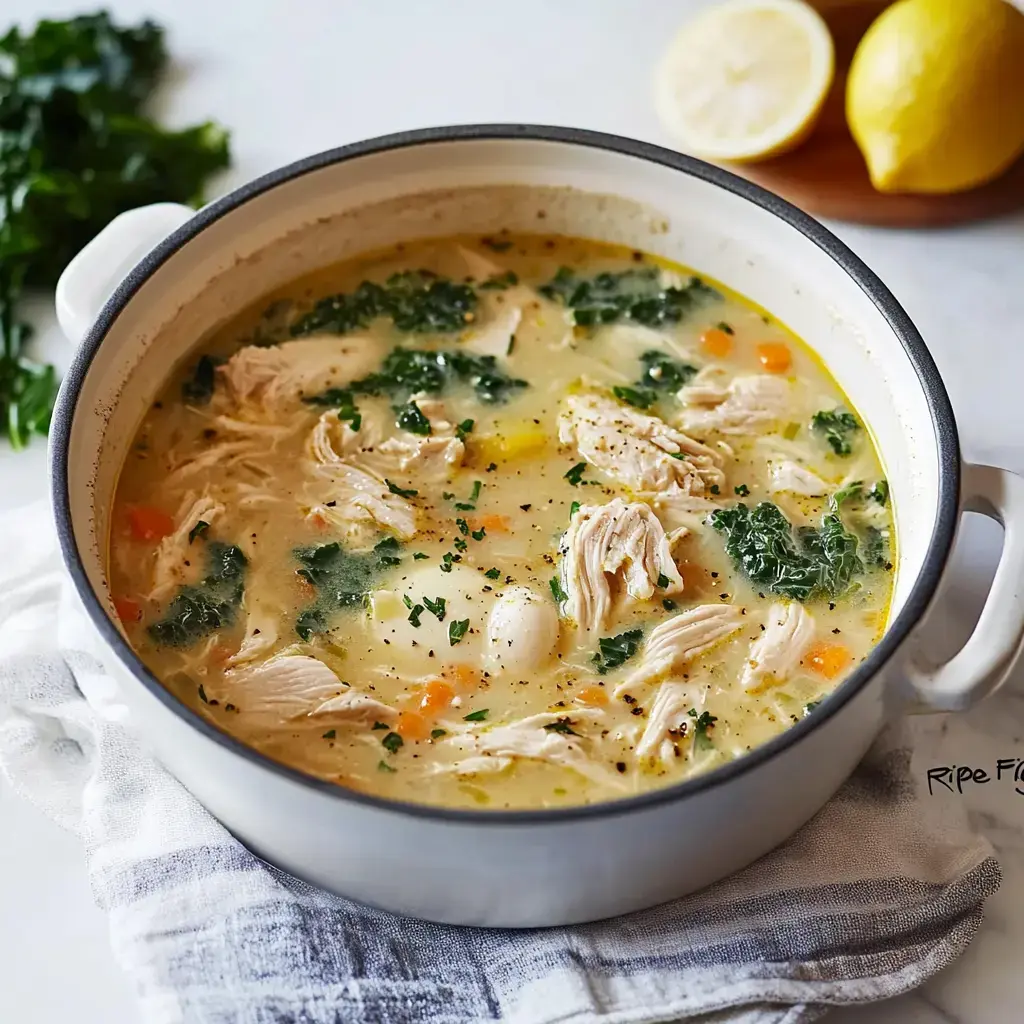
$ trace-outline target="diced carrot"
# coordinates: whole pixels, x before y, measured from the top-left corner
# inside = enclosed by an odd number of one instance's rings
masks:
[[[848,666],[851,660],[851,653],[845,645],[821,642],[812,646],[803,659],[804,663],[815,672],[829,679],[834,679]]]
[[[419,707],[421,713],[432,716],[449,707],[455,695],[455,690],[450,684],[440,679],[432,679],[424,686],[420,700]]]
[[[701,345],[708,354],[715,358],[727,358],[732,348],[732,340],[721,328],[710,328],[701,335]]]
[[[480,682],[480,671],[472,666],[464,663],[458,663],[446,668],[443,674],[449,679],[453,680],[455,684],[463,688],[476,688]]]
[[[399,714],[396,726],[396,730],[403,738],[413,740],[423,740],[429,736],[429,724],[423,716],[413,711],[404,711]]]
[[[758,345],[756,349],[757,358],[766,372],[779,374],[787,372],[791,368],[792,359],[789,347],[785,343],[770,342]]]
[[[507,533],[510,529],[510,520],[508,516],[497,514],[483,514],[470,518],[469,523],[472,530],[478,530],[482,528],[491,533]]]
[[[583,688],[576,693],[576,699],[582,703],[591,706],[597,706],[606,705],[610,702],[606,689],[597,685],[591,685]]]
[[[136,601],[129,598],[119,597],[114,597],[112,600],[115,610],[122,623],[136,622],[140,620],[142,615],[142,609],[140,604]]]
[[[130,506],[128,510],[129,525],[133,537],[138,540],[147,541],[159,540],[174,532],[175,526],[173,519],[166,513],[156,508],[148,506]]]

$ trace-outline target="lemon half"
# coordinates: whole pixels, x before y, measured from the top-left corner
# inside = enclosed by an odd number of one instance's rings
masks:
[[[798,144],[813,127],[834,75],[834,46],[828,29],[820,14],[801,0],[730,0],[705,11],[679,31],[656,72],[655,101],[660,118],[685,151],[714,160],[743,162],[772,156]]]
[[[875,21],[857,47],[848,78],[846,104],[848,123],[867,163],[873,186],[884,192],[948,193],[971,188],[1000,175],[1024,150],[1024,14],[1003,0],[899,0]]]

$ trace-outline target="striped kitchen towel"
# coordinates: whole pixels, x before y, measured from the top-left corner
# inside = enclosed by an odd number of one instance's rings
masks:
[[[830,804],[785,845],[726,882],[653,910],[586,926],[526,931],[480,930],[414,922],[360,906],[297,881],[250,855],[149,757],[118,712],[112,684],[91,652],[90,630],[62,599],[63,581],[51,541],[39,527],[48,512],[37,507],[0,517],[6,550],[0,581],[0,767],[17,790],[82,837],[96,898],[109,915],[114,954],[135,985],[145,1024],[401,1024],[503,1021],[518,1024],[624,1024],[684,1020],[715,1024],[795,1024],[816,1019],[832,1006],[881,1000],[913,988],[957,958],[981,923],[983,902],[999,885],[999,870],[987,841],[972,833],[953,802],[924,799],[919,786],[922,775],[901,729],[889,730]]]

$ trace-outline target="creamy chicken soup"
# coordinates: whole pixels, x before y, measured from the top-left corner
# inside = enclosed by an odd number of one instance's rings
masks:
[[[887,487],[871,435],[814,355],[778,322],[718,284],[645,255],[576,239],[501,235],[416,243],[326,270],[282,289],[203,344],[147,412],[122,471],[109,541],[116,611],[135,650],[176,696],[225,731],[279,761],[354,790],[433,804],[497,809],[550,807],[609,800],[660,787],[717,767],[763,743],[807,715],[868,654],[884,629],[892,586],[894,540]]]

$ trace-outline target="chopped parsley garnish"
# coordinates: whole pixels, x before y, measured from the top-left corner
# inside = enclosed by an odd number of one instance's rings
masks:
[[[449,624],[448,634],[450,646],[456,646],[464,637],[469,630],[470,620],[465,618],[464,620],[452,620]]]
[[[291,327],[292,337],[321,332],[344,334],[367,327],[376,318],[390,318],[398,330],[407,333],[448,333],[463,329],[472,319],[478,302],[475,290],[469,285],[452,281],[427,270],[401,272],[391,275],[384,284],[364,281],[353,292],[335,294],[319,300],[310,312],[299,318]]]
[[[620,401],[645,411],[657,402],[658,396],[654,390],[643,388],[637,388],[617,385],[613,387],[613,393]]]
[[[716,324],[716,327],[724,333],[731,336],[735,334],[734,329],[727,322],[721,321]]]
[[[464,535],[468,535],[470,531],[468,523],[464,518],[458,517],[455,521],[460,532]]]
[[[714,748],[710,733],[718,719],[705,710],[698,715],[695,708],[687,712],[694,721],[694,750],[709,750]]]
[[[576,325],[590,327],[627,320],[653,327],[679,322],[686,315],[707,301],[720,297],[719,293],[694,276],[682,287],[663,287],[657,267],[635,268],[620,272],[603,272],[589,278],[582,277],[568,267],[561,267],[551,281],[539,289],[546,297],[572,308]]]
[[[463,720],[471,722],[483,721],[487,719],[489,713],[489,709],[481,709],[466,715]]]
[[[821,700],[817,700],[806,703],[803,708],[803,713],[805,717],[814,711],[822,702]]]
[[[430,557],[425,553],[421,552],[417,552],[412,555],[414,560],[426,560]]]
[[[472,539],[479,542],[483,540],[486,535],[485,528],[481,527],[480,529],[472,531],[470,535]]]
[[[573,501],[570,506],[570,521],[577,511],[578,512],[581,507],[581,503],[578,501]]]
[[[436,728],[431,731],[430,736],[431,740],[435,740],[444,736],[447,734],[446,730],[441,728]]]
[[[698,367],[678,361],[657,350],[649,350],[640,357],[643,370],[638,383],[642,388],[676,392],[690,382],[698,372]]]
[[[409,498],[418,496],[418,490],[410,488],[406,489],[398,486],[389,479],[385,477],[385,483],[390,493],[405,498]]]
[[[555,721],[547,724],[542,727],[547,731],[567,735],[580,736],[572,727],[571,720],[567,717],[562,717]]]
[[[198,520],[189,532],[188,537],[189,545],[199,536],[205,533],[209,528],[209,522]]]
[[[734,493],[740,497],[744,497],[749,496],[750,492],[749,487],[745,484],[740,484],[734,488]]]
[[[709,523],[726,538],[726,550],[733,562],[752,583],[765,590],[799,601],[804,601],[817,592],[836,598],[846,592],[855,576],[864,571],[864,564],[858,554],[858,539],[846,529],[836,511],[823,515],[820,528],[808,527],[795,529],[778,507],[770,502],[761,502],[752,509],[742,503],[727,509],[714,510]]]
[[[385,771],[383,772],[394,773],[398,770],[386,762],[384,760],[380,760],[377,767],[379,771]]]
[[[458,537],[454,539],[453,544],[457,551],[462,552],[467,551],[468,543],[463,537]]]
[[[322,739],[332,740],[336,738],[336,729],[331,729],[322,734]]]
[[[420,617],[424,610],[424,605],[417,603],[411,609],[408,620],[414,628],[419,628],[421,624]]]
[[[657,587],[661,589],[665,589],[671,584],[671,580],[664,573],[660,573],[658,577],[657,582]]]
[[[889,495],[889,486],[887,480],[881,479],[876,482],[872,488],[867,494],[868,498],[883,506],[888,503]]]
[[[456,502],[454,508],[459,511],[474,511],[476,508],[476,503],[481,493],[483,486],[481,480],[475,480],[473,486],[472,491],[466,502]]]
[[[484,574],[486,578],[493,580],[498,580],[501,575],[499,568],[493,567],[487,570]]]
[[[459,423],[456,427],[456,434],[459,439],[464,441],[467,436],[473,431],[476,422],[472,419],[467,418]]]
[[[674,600],[665,598],[667,599],[663,599],[662,604],[663,608],[667,611],[673,611],[677,609],[678,605]]]
[[[564,474],[564,478],[573,486],[577,486],[580,484],[587,465],[584,461],[576,464],[568,471]]]
[[[362,417],[357,407],[351,390],[347,388],[340,388],[334,387],[313,396],[304,397],[303,401],[307,404],[333,408],[339,420],[350,422],[352,430],[356,431],[360,429]]]
[[[873,526],[867,526],[864,530],[864,540],[863,557],[866,565],[873,568],[889,568],[889,534],[887,530],[881,530]]]
[[[568,600],[569,596],[564,590],[558,576],[554,576],[549,580],[549,585],[553,596],[556,603],[560,605]]]
[[[710,493],[716,496],[720,494],[720,487],[716,484],[712,484],[709,489]]]
[[[338,610],[360,607],[366,595],[375,588],[384,570],[400,564],[400,547],[396,538],[384,538],[369,552],[348,552],[337,542],[295,550],[294,554],[301,567],[296,570],[298,575],[317,589],[317,599],[298,616],[295,632],[306,641],[328,629],[330,619]]]
[[[401,428],[419,436],[429,436],[432,430],[430,422],[415,402],[410,401],[398,409],[396,424]]]
[[[210,702],[206,694],[203,684],[199,684],[197,692],[200,699],[203,703],[209,704]]]
[[[622,665],[636,654],[643,636],[643,630],[638,628],[624,632],[612,637],[605,637],[598,640],[599,652],[593,656],[593,660],[596,664],[599,673],[603,675],[609,671]]]
[[[390,728],[387,724],[379,721],[375,721],[372,726],[372,731],[387,730]]]
[[[245,573],[249,561],[238,547],[214,541],[208,544],[206,550],[207,565],[205,575],[199,583],[180,587],[168,607],[164,618],[148,627],[149,634],[157,644],[175,647],[187,647],[221,628],[232,625],[243,596]]]
[[[852,413],[840,410],[816,412],[812,417],[811,426],[813,431],[823,437],[832,449],[834,453],[840,456],[849,456],[852,451],[852,435],[861,429],[860,423]]]
[[[392,754],[396,754],[400,748],[405,744],[401,735],[393,731],[389,731],[381,740],[382,746]]]
[[[446,599],[443,597],[438,597],[432,600],[425,596],[422,599],[427,610],[436,617],[439,622],[443,622],[446,615]]]

